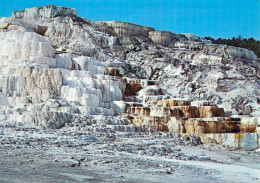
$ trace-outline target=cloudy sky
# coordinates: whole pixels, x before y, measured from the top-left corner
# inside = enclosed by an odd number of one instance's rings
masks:
[[[12,11],[22,10],[29,7],[37,7],[49,5],[63,6],[77,9],[79,17],[83,17],[93,21],[109,21],[114,20],[134,23],[155,28],[157,30],[161,30],[170,31],[176,33],[192,33],[201,37],[210,36],[216,38],[220,37],[225,38],[231,38],[240,35],[244,38],[248,38],[252,37],[256,39],[260,40],[260,0],[36,0],[32,1],[28,0],[0,0],[0,17],[11,16]]]

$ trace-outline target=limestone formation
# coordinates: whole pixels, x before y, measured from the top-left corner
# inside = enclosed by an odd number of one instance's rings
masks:
[[[148,36],[148,35],[150,31],[154,31],[154,29],[149,27],[145,27],[129,23],[114,21],[110,21],[112,22],[96,22],[101,25],[101,30],[102,30],[106,33],[111,34],[113,35],[113,31],[117,36],[121,37],[126,36]],[[109,32],[110,29],[112,32]]]
[[[75,9],[52,6],[37,8],[30,8],[12,13],[12,18],[0,18],[0,124],[39,126],[45,128],[61,128],[79,122],[83,125],[112,125],[111,129],[117,129],[118,131],[145,132],[160,130],[203,137],[205,144],[211,137],[221,143],[228,143],[225,139],[232,138],[229,134],[238,133],[244,133],[259,134],[260,98],[259,69],[260,65],[255,54],[247,49],[215,44],[191,34],[176,34],[164,31],[156,31],[152,28],[117,21],[103,22],[94,22],[78,17]],[[241,143],[248,138],[242,138]]]
[[[172,47],[174,47],[174,42],[179,41],[186,41],[187,39],[184,35],[174,34],[170,32],[162,31],[150,31],[149,33],[149,37],[154,43],[159,44],[163,46]]]
[[[52,6],[54,5],[49,5],[49,6],[37,8],[38,7],[32,8],[28,8],[24,10],[20,11],[17,11],[13,12],[12,16],[13,18],[22,19],[27,19],[31,21],[33,20],[44,19],[54,18],[58,16],[77,16],[77,10],[69,8],[60,7]]]

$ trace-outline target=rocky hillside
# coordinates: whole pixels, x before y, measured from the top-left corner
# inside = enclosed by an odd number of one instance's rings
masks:
[[[181,98],[186,101],[208,101],[210,105],[224,108],[225,112],[220,116],[229,116],[238,114],[259,117],[260,113],[259,105],[260,101],[259,63],[256,56],[253,52],[246,49],[222,45],[211,44],[208,40],[200,40],[197,36],[190,34],[178,34],[162,31],[157,31],[152,28],[121,22],[94,22],[77,16],[77,11],[73,9],[51,6],[37,8],[29,8],[22,11],[13,12],[12,17],[0,19],[0,59],[2,63],[0,69],[0,119],[2,124],[9,125],[35,125],[52,128],[58,128],[76,121],[84,121],[84,123],[97,123],[102,124],[111,116],[110,124],[128,124],[129,120],[122,115],[125,111],[130,102],[142,103],[143,94],[139,91],[155,84],[146,93],[153,95],[163,95],[169,98]],[[92,120],[86,119],[90,114]],[[148,101],[145,105],[150,106]]]
[[[260,102],[259,63],[255,54],[250,50],[223,45],[211,44],[210,40],[202,40],[191,34],[175,34],[170,32],[156,31],[152,28],[121,22],[95,22],[78,17],[75,9],[51,6],[37,8],[30,8],[13,13],[12,17],[0,19],[0,177],[0,182],[158,182],[259,182],[260,146]]]

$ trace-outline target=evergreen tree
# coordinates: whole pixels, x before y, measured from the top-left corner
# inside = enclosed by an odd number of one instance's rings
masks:
[[[241,35],[240,35],[236,37],[238,38],[233,37],[232,39],[226,39],[220,38],[216,39],[209,37],[202,38],[205,39],[210,40],[215,44],[226,44],[230,46],[240,47],[248,49],[252,51],[256,54],[259,59],[260,57],[260,41],[253,39],[255,38],[243,39]]]

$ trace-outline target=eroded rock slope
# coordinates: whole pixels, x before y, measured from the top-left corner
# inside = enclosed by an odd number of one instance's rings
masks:
[[[251,51],[245,49],[222,45],[211,44],[209,40],[202,40],[197,36],[190,34],[176,34],[164,31],[157,31],[152,28],[121,22],[93,22],[77,16],[77,11],[73,9],[51,6],[37,8],[30,8],[13,13],[12,18],[0,18],[0,58],[1,62],[0,73],[0,119],[2,125],[19,125],[40,126],[48,128],[59,128],[79,122],[83,125],[99,124],[114,125],[114,130],[129,131],[163,130],[194,135],[206,133],[240,132],[236,126],[246,124],[252,126],[244,128],[244,132],[256,132],[260,124],[259,120],[260,112],[259,107],[260,95],[259,70],[260,64],[255,54]],[[245,115],[238,118],[229,118],[233,115]],[[229,121],[228,125],[224,125],[225,121]],[[199,120],[195,118],[204,118]]]

